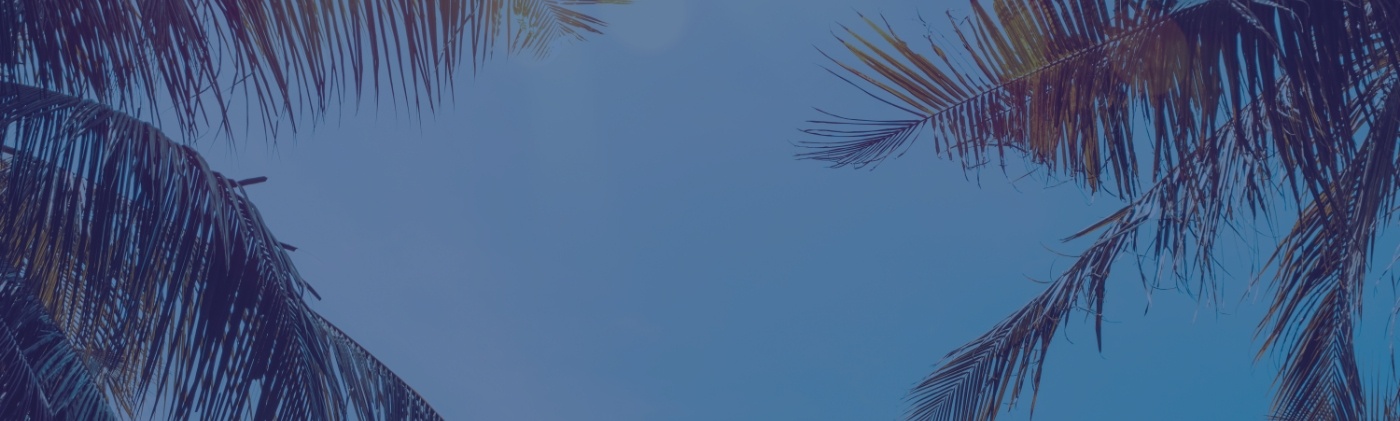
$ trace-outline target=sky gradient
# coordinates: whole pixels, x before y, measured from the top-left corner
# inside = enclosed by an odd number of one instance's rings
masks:
[[[907,409],[905,394],[948,352],[981,334],[1045,288],[1032,280],[1051,280],[1085,244],[1058,241],[1116,210],[1117,199],[1093,196],[1038,176],[1003,175],[996,166],[970,175],[923,144],[873,170],[826,169],[822,163],[792,159],[804,120],[818,117],[812,106],[877,118],[893,114],[822,69],[828,63],[815,48],[840,53],[831,32],[858,21],[857,13],[883,14],[908,35],[922,30],[913,13],[963,15],[965,2],[817,0],[639,0],[631,5],[587,9],[610,24],[606,34],[557,48],[549,58],[498,58],[476,75],[459,75],[455,102],[418,117],[391,106],[345,106],[320,125],[266,147],[256,139],[241,140],[235,153],[219,142],[200,145],[214,166],[234,178],[269,176],[249,191],[279,239],[297,247],[294,262],[325,299],[312,305],[400,374],[450,420],[895,420]],[[1040,420],[1264,419],[1274,364],[1254,361],[1252,333],[1265,305],[1243,294],[1251,266],[1241,257],[1225,277],[1225,304],[1207,308],[1174,291],[1159,291],[1149,300],[1130,261],[1111,277],[1103,353],[1096,351],[1092,324],[1073,320],[1052,347],[1035,413]],[[1029,400],[1002,419],[1026,419]],[[1361,328],[1381,329],[1384,318],[1370,318]]]

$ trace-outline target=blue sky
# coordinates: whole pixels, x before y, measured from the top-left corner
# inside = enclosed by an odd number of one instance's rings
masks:
[[[803,120],[816,117],[813,105],[878,118],[889,111],[826,72],[816,47],[836,51],[831,31],[857,20],[856,12],[883,13],[910,35],[919,31],[913,12],[939,17],[945,9],[965,10],[962,2],[818,0],[638,0],[635,4],[589,9],[611,24],[606,35],[558,48],[552,57],[496,59],[477,75],[459,74],[456,101],[420,118],[389,106],[345,108],[322,124],[270,147],[244,140],[233,154],[217,143],[201,145],[213,164],[234,177],[269,176],[250,192],[279,238],[296,246],[296,265],[325,298],[313,305],[387,363],[451,420],[894,420],[905,410],[904,394],[947,353],[994,325],[1044,288],[1027,278],[1051,279],[1083,245],[1057,241],[1115,210],[1114,198],[1088,196],[1071,185],[1049,187],[1042,176],[1011,182],[995,168],[970,176],[923,144],[872,171],[835,170],[793,159]],[[1091,324],[1073,321],[1052,348],[1035,416],[1043,420],[1262,419],[1267,411],[1272,362],[1254,363],[1252,332],[1264,305],[1242,295],[1248,267],[1241,259],[1235,276],[1224,275],[1226,304],[1204,308],[1179,293],[1157,292],[1146,315],[1147,297],[1130,263],[1111,278],[1104,351],[1096,352]],[[1004,419],[1026,418],[1025,404]],[[1362,328],[1380,329],[1383,319],[1370,319]]]

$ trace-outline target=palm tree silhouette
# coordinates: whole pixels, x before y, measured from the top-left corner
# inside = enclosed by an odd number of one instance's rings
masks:
[[[261,179],[232,180],[213,170],[187,142],[177,141],[159,128],[171,124],[181,138],[194,139],[206,130],[232,136],[234,120],[257,121],[269,134],[323,117],[332,104],[384,94],[414,111],[434,107],[452,94],[452,79],[461,64],[479,65],[500,45],[512,52],[545,53],[560,40],[598,32],[603,24],[575,7],[627,0],[352,0],[292,1],[0,0],[0,125],[4,141],[0,172],[0,419],[19,420],[136,418],[330,420],[348,419],[442,419],[422,397],[354,341],[307,306],[303,298],[316,292],[298,274],[288,254],[291,247],[276,240],[243,189]],[[248,117],[229,112],[239,102],[249,105]]]
[[[991,0],[989,8],[974,0],[969,19],[951,21],[956,29],[946,37],[927,36],[925,45],[914,47],[884,19],[864,17],[862,30],[846,28],[836,36],[852,58],[834,59],[833,73],[891,107],[898,117],[866,118],[827,113],[804,130],[814,136],[800,157],[830,162],[834,167],[872,165],[901,152],[920,135],[967,169],[1019,156],[1051,175],[1070,177],[1085,189],[1122,198],[1125,207],[1069,238],[1092,237],[1094,242],[1041,294],[986,333],[948,355],[911,393],[910,420],[986,420],[1015,402],[1029,383],[1033,408],[1046,352],[1056,331],[1077,308],[1090,314],[1100,339],[1105,285],[1114,262],[1125,253],[1145,256],[1144,284],[1196,290],[1198,299],[1213,300],[1217,291],[1216,239],[1261,218],[1291,218],[1292,228],[1279,240],[1258,276],[1273,297],[1257,332],[1262,344],[1258,358],[1270,353],[1281,361],[1270,417],[1288,420],[1397,419],[1397,390],[1366,389],[1355,355],[1354,338],[1379,228],[1393,220],[1400,155],[1400,2],[1381,0],[1210,0],[1187,2],[1153,0]]]

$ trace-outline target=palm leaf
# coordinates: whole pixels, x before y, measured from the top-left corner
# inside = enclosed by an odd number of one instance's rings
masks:
[[[1024,384],[1029,383],[1032,391],[1032,413],[1048,348],[1059,326],[1068,322],[1071,311],[1082,308],[1094,315],[1096,336],[1101,338],[1103,307],[1106,275],[1119,253],[1127,248],[1135,231],[1146,221],[1145,215],[1121,212],[1111,226],[1085,254],[1048,289],[987,333],[946,356],[936,371],[916,386],[909,397],[914,406],[907,415],[910,420],[993,420],[1004,406],[1015,406]]]
[[[118,420],[107,400],[89,376],[87,360],[73,348],[65,334],[49,318],[45,309],[26,288],[26,283],[18,272],[5,269],[0,276],[0,392],[0,418],[15,420]]]
[[[1265,340],[1261,355],[1270,348],[1280,351],[1285,362],[1279,377],[1273,412],[1283,419],[1360,419],[1366,410],[1365,395],[1353,350],[1354,320],[1359,316],[1364,282],[1378,229],[1394,206],[1397,171],[1396,141],[1400,138],[1400,121],[1389,117],[1369,126],[1366,141],[1335,184],[1306,208],[1290,233],[1280,244],[1274,257],[1279,260],[1275,299],[1259,329]],[[1388,88],[1382,91],[1379,115],[1400,116],[1400,80],[1392,77]]]
[[[190,136],[210,120],[231,132],[228,106],[238,97],[257,105],[247,118],[259,118],[274,135],[280,122],[295,125],[300,113],[313,118],[324,113],[329,105],[360,98],[366,88],[377,97],[382,91],[414,110],[434,106],[451,94],[452,78],[465,59],[476,65],[500,42],[515,50],[546,51],[558,40],[598,32],[604,23],[574,9],[583,6],[628,0],[319,0],[145,1],[123,0],[0,0],[0,25],[10,33],[0,33],[5,81],[26,83],[74,96],[91,98],[143,118],[160,118],[159,114],[141,114],[170,106],[182,132]]]
[[[1261,1],[1213,0],[1192,3],[1074,0],[1030,1],[996,0],[989,11],[974,1],[971,23],[953,31],[964,56],[952,55],[930,37],[932,54],[917,53],[885,23],[864,19],[876,36],[869,40],[850,28],[839,38],[855,60],[837,62],[839,77],[907,115],[891,120],[843,118],[816,121],[806,132],[825,138],[805,144],[817,149],[799,156],[845,166],[874,164],[907,148],[922,130],[931,133],[937,150],[973,169],[994,155],[1023,154],[1033,163],[1074,177],[1092,191],[1109,182],[1128,203],[1122,210],[1066,239],[1104,232],[1051,289],[985,335],[947,357],[936,372],[914,389],[911,419],[993,419],[1006,396],[1013,402],[1027,380],[1035,391],[1048,341],[1075,303],[1098,300],[1113,256],[1126,249],[1140,254],[1144,286],[1156,290],[1164,279],[1176,279],[1176,288],[1209,302],[1217,302],[1215,243],[1223,235],[1247,236],[1249,222],[1275,219],[1279,199],[1292,202],[1298,211],[1295,224],[1257,279],[1269,279],[1276,296],[1259,333],[1264,341],[1260,356],[1272,349],[1284,361],[1271,416],[1282,419],[1359,419],[1394,412],[1394,399],[1367,406],[1352,341],[1376,231],[1389,222],[1399,170],[1394,145],[1400,138],[1400,106],[1395,104],[1400,31],[1394,2]],[[1152,172],[1141,175],[1130,135],[1140,123],[1148,127]],[[1086,308],[1098,320],[1102,304]]]
[[[838,39],[856,59],[855,63],[832,59],[842,70],[832,72],[876,98],[913,116],[894,120],[844,118],[812,121],[807,133],[828,139],[803,142],[814,150],[798,157],[860,167],[878,162],[907,147],[918,127],[928,127],[938,152],[962,161],[967,168],[977,167],[993,156],[1003,159],[1008,151],[1025,154],[1032,161],[1076,177],[1094,191],[1110,179],[1118,194],[1130,196],[1136,191],[1138,161],[1131,137],[1135,116],[1151,110],[1157,113],[1153,127],[1160,144],[1179,137],[1199,138],[1216,125],[1215,118],[1229,89],[1215,69],[1222,56],[1239,55],[1239,47],[1267,42],[1221,2],[1209,2],[1177,8],[1152,7],[1138,2],[1119,2],[1109,8],[1094,1],[993,1],[994,14],[973,1],[974,21],[967,27],[957,26],[954,33],[964,54],[960,57],[929,40],[933,55],[919,53],[886,22],[864,18],[875,40],[847,27]],[[1155,161],[1165,164],[1187,152],[1188,148],[1156,148]],[[1119,57],[1144,57],[1144,62],[1124,63]],[[1252,81],[1263,80],[1264,69],[1255,69]],[[1158,174],[1170,165],[1159,165],[1154,172]]]
[[[1058,326],[1069,322],[1069,315],[1078,308],[1093,317],[1097,344],[1102,348],[1104,292],[1108,275],[1121,252],[1138,249],[1140,239],[1146,235],[1160,270],[1166,270],[1178,280],[1197,279],[1199,292],[1215,289],[1205,284],[1215,276],[1209,263],[1184,268],[1179,265],[1211,256],[1219,226],[1226,223],[1233,207],[1248,205],[1268,177],[1251,144],[1232,130],[1235,125],[1227,123],[1183,161],[1191,164],[1175,167],[1126,207],[1064,239],[1070,241],[1099,232],[1096,240],[1048,290],[982,336],[945,357],[937,370],[912,390],[909,420],[993,420],[1003,406],[1014,406],[1025,382],[1031,385],[1033,409],[1045,355]],[[1142,278],[1147,290],[1161,289],[1162,277]]]
[[[346,419],[352,413],[362,419],[441,419],[418,394],[308,307],[302,298],[309,289],[238,183],[213,171],[191,148],[176,143],[148,124],[106,106],[52,91],[12,84],[0,84],[0,125],[13,143],[0,204],[0,234],[3,262],[23,271],[34,294],[79,355],[98,364],[88,368],[95,385],[120,403],[166,414],[173,419]]]

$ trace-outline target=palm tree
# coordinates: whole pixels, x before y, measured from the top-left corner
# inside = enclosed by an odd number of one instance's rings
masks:
[[[142,414],[174,419],[441,419],[422,397],[348,336],[308,307],[305,297],[317,294],[297,272],[288,254],[293,248],[276,240],[247,196],[244,188],[263,179],[232,180],[213,170],[190,145],[208,131],[232,137],[234,120],[259,121],[269,135],[324,116],[331,104],[384,94],[415,111],[436,106],[452,94],[452,78],[464,60],[478,66],[499,45],[513,52],[544,53],[559,40],[598,32],[603,23],[575,7],[627,0],[473,0],[299,1],[0,0],[0,130],[4,140],[0,172],[0,419],[19,420],[139,418]],[[251,106],[247,118],[229,111],[241,101]],[[174,125],[175,137],[161,130],[163,120]]]
[[[1256,332],[1262,346],[1257,358],[1273,354],[1281,363],[1269,416],[1287,420],[1397,419],[1397,389],[1366,388],[1354,349],[1364,281],[1371,272],[1378,229],[1394,219],[1400,161],[1400,2],[1385,0],[992,0],[989,8],[974,0],[969,19],[951,19],[955,30],[916,49],[884,19],[864,18],[864,30],[846,28],[836,36],[853,58],[834,59],[836,75],[888,105],[899,117],[869,118],[830,114],[809,124],[806,158],[830,162],[834,167],[871,165],[901,152],[922,135],[944,156],[961,162],[966,170],[1018,156],[1050,176],[1071,178],[1086,190],[1121,198],[1123,208],[1069,237],[1095,239],[1046,290],[986,333],[946,356],[936,370],[911,391],[908,418],[920,420],[979,420],[995,418],[1004,405],[1014,405],[1028,383],[1033,407],[1047,350],[1056,331],[1077,308],[1089,313],[1100,339],[1105,286],[1116,259],[1125,253],[1143,256],[1144,285],[1195,291],[1197,299],[1213,300],[1217,290],[1216,240],[1256,221],[1275,218],[1291,224],[1255,278],[1273,298]]]

